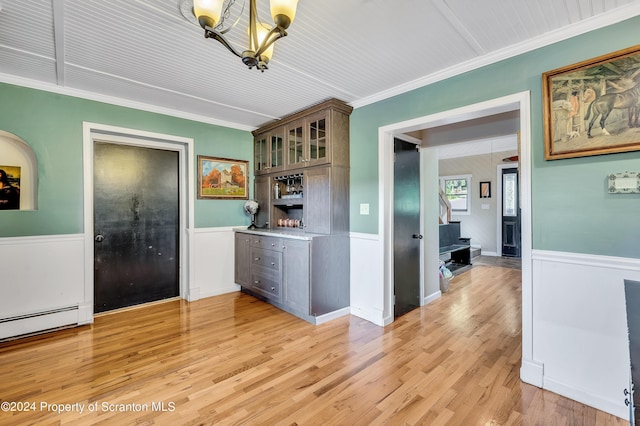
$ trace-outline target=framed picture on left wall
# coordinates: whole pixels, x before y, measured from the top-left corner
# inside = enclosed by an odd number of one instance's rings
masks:
[[[248,175],[248,161],[206,156],[197,156],[198,170],[197,199],[248,199],[249,192],[248,187],[249,176]]]
[[[0,210],[20,210],[20,190],[21,168],[22,167],[9,165],[0,165]]]

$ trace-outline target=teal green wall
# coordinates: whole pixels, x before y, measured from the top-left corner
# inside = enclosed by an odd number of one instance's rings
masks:
[[[83,229],[83,169],[82,165],[83,121],[185,137],[194,139],[195,155],[206,155],[245,160],[252,160],[252,134],[248,132],[152,113],[6,84],[0,84],[0,129],[17,135],[29,144],[37,155],[39,178],[38,211],[4,211],[0,213],[0,237],[82,233]],[[229,200],[195,200],[195,227],[236,226],[250,223],[242,210],[243,201]]]
[[[545,161],[543,147],[542,96],[542,73],[640,43],[640,16],[629,20],[527,53],[354,110],[351,116],[351,232],[378,233],[378,128],[387,125],[525,91],[531,92],[532,188],[533,248],[537,249],[640,258],[640,195],[610,195],[606,193],[606,175],[611,172],[640,171],[640,153],[616,154],[563,160]],[[359,216],[359,203],[370,203],[370,216]]]

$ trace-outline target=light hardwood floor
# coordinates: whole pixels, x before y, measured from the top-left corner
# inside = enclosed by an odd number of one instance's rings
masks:
[[[194,302],[174,301],[98,317],[93,325],[0,345],[0,401],[26,403],[35,411],[0,412],[0,424],[138,424],[373,425],[377,424],[466,425],[622,425],[628,422],[519,381],[521,345],[520,270],[479,265],[452,280],[450,291],[428,306],[410,312],[384,329],[351,315],[316,327],[242,293],[228,294]],[[79,404],[57,413],[40,404]]]

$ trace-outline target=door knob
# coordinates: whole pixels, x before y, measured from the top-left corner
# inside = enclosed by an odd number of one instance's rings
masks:
[[[423,235],[419,234],[414,234],[413,233],[412,238],[417,239],[423,239]]]
[[[104,240],[104,236],[101,234],[99,234],[95,236],[94,240],[99,243],[103,241]]]

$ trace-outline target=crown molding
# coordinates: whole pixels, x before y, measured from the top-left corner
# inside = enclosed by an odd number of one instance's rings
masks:
[[[640,3],[636,2],[584,20],[557,30],[551,31],[542,35],[507,47],[473,59],[468,61],[422,77],[350,103],[355,109],[384,100],[443,80],[528,52],[598,29],[624,21],[640,14]]]
[[[253,131],[255,127],[199,115],[130,100],[67,87],[62,87],[55,84],[0,73],[0,83],[4,83],[79,98],[149,112],[161,114],[203,123],[245,131]]]

